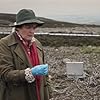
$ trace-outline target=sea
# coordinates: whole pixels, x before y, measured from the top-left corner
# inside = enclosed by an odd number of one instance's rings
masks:
[[[60,15],[62,16],[52,16],[53,19],[60,21],[69,22],[74,23],[85,24],[89,24],[100,25],[100,15],[91,15],[93,16],[85,15],[62,15],[64,16]]]

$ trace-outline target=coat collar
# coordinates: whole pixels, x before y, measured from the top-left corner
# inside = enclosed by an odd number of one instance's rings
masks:
[[[9,35],[9,37],[8,37],[10,41],[8,42],[8,46],[12,48],[13,48],[14,51],[17,55],[18,56],[29,66],[31,67],[31,65],[26,53],[26,52],[21,45],[23,45],[21,43],[17,38],[17,34],[15,33],[11,33],[13,34]],[[42,51],[42,46],[40,42],[35,38],[33,38],[32,41],[35,41],[38,49],[41,51]]]
[[[11,46],[19,43],[17,39],[17,37],[16,33],[13,33],[9,36],[10,40],[8,43],[8,46]],[[35,38],[33,36],[32,41],[33,43],[35,41],[37,45],[37,48],[41,50],[42,50],[42,46],[40,42]]]
[[[22,44],[21,43],[17,38],[17,37],[16,33],[12,33],[9,37],[10,42],[9,40],[8,45],[8,46],[12,48],[10,49],[14,49],[13,50],[20,59],[30,67],[31,67],[31,65],[26,53],[26,52],[22,46],[21,47]]]

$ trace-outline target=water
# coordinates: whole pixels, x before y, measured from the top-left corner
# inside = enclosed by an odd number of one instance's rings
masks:
[[[82,33],[84,34],[75,33],[77,34],[73,33],[75,34],[65,33],[33,33],[36,35],[43,35],[56,36],[76,36],[85,37],[83,36],[88,37],[100,37],[100,35],[87,34]],[[0,34],[10,34],[12,32],[0,32]]]
[[[100,25],[100,15],[90,15],[92,16],[84,15],[65,15],[61,16],[52,16],[55,20],[62,21],[75,23],[84,24],[91,24]]]

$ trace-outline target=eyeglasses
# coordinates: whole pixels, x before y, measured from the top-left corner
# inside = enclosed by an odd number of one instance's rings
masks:
[[[38,25],[36,24],[24,24],[23,26],[27,29],[34,28],[32,29],[36,29]]]

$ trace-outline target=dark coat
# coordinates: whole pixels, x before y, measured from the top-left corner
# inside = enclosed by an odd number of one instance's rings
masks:
[[[15,33],[8,35],[8,36],[1,39],[0,42],[0,100],[32,100],[37,100],[36,91],[36,85],[35,81],[32,83],[28,83],[25,79],[24,69],[28,68],[29,66],[30,68],[32,67],[28,60],[27,55],[26,55],[24,50],[20,44],[20,41],[16,38],[16,34]],[[47,78],[45,75],[41,81],[41,87],[40,92],[41,96],[41,100],[49,100],[48,91]],[[36,42],[39,55],[40,64],[43,64],[44,62],[44,56],[42,46],[38,40],[36,38],[35,40]]]

